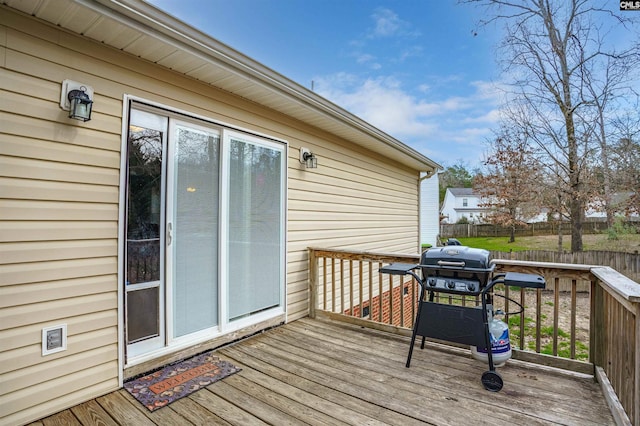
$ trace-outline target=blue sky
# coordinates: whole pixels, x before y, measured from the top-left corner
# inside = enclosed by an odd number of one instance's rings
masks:
[[[456,4],[455,0],[152,0],[154,5],[307,88],[313,87],[316,92],[412,147],[445,167],[462,162],[472,168],[480,164],[486,149],[486,141],[497,124],[501,94],[497,87],[499,75],[495,59],[499,32],[493,28],[481,28],[474,36],[479,10],[472,6]]]

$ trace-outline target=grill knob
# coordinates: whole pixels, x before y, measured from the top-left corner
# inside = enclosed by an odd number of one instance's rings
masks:
[[[475,287],[474,283],[468,283],[467,286],[468,291],[472,292],[475,291]]]
[[[431,278],[428,280],[428,284],[433,287],[437,286],[436,285],[436,280],[435,278]]]
[[[447,281],[447,287],[450,289],[454,289],[455,287],[455,282],[453,281]]]

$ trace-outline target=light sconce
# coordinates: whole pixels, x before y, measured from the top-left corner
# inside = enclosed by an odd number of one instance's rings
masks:
[[[86,122],[91,119],[91,115],[93,100],[93,89],[90,87],[74,81],[69,80],[65,80],[62,84],[61,98],[60,103],[62,109],[69,111],[69,118],[71,118]]]
[[[302,147],[301,149],[300,147],[300,163],[304,163],[306,168],[317,168],[317,157],[307,148]]]

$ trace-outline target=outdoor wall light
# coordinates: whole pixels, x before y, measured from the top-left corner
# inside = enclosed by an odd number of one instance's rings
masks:
[[[91,87],[69,80],[65,80],[62,85],[61,98],[60,104],[62,109],[69,111],[69,118],[76,119],[85,122],[90,120],[91,118],[93,90]]]
[[[300,150],[300,163],[304,163],[306,168],[317,168],[317,157],[307,148],[301,147]]]

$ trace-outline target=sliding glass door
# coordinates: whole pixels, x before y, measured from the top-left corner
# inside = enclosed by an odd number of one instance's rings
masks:
[[[169,256],[170,287],[172,298],[172,323],[172,339],[217,326],[219,322],[218,313],[218,271],[219,223],[218,218],[219,204],[220,144],[219,132],[214,130],[188,123],[172,120],[170,126],[169,172],[168,207],[168,234],[172,240],[168,242]]]
[[[128,360],[214,337],[284,312],[285,244],[286,145],[260,137],[148,107],[140,106],[131,108],[127,149],[127,172],[125,300],[125,328]]]
[[[244,135],[228,132],[229,164],[228,266],[230,276],[229,289],[229,319],[234,320],[277,306],[282,302],[281,284],[283,280],[283,225],[284,221],[283,158],[284,153],[281,146]]]

